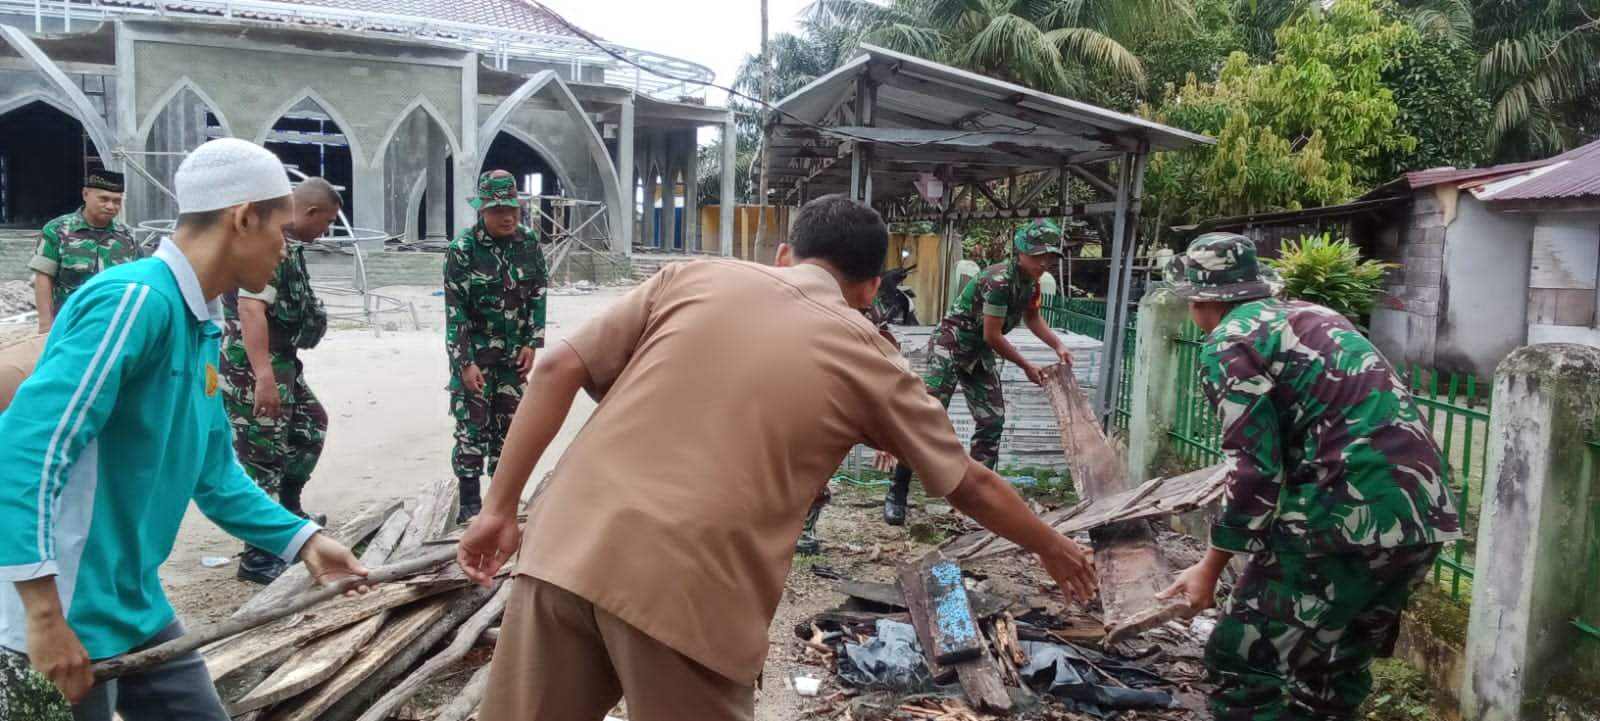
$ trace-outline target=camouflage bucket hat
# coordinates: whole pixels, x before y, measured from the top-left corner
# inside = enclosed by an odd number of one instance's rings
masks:
[[[1185,253],[1175,256],[1166,270],[1166,278],[1175,293],[1190,301],[1234,302],[1259,299],[1274,296],[1281,288],[1281,279],[1275,270],[1259,263],[1254,242],[1235,233],[1206,233],[1194,240]]]
[[[1047,220],[1037,220],[1017,230],[1013,239],[1013,251],[1020,255],[1064,254],[1061,246],[1063,234],[1055,222]]]
[[[485,172],[478,178],[477,195],[468,202],[475,209],[498,206],[513,207],[520,207],[514,177],[491,177],[491,173]]]

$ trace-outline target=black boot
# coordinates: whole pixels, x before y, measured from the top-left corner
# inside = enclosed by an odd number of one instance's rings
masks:
[[[285,509],[298,516],[312,521],[320,527],[327,528],[327,516],[323,514],[306,514],[301,505],[301,496],[304,484],[286,481],[281,487],[279,493],[279,502]]]
[[[883,513],[884,521],[890,526],[900,526],[905,523],[907,512],[907,502],[912,471],[902,462],[896,469],[891,486],[885,498]]]
[[[240,558],[236,576],[237,580],[264,585],[270,584],[287,569],[287,564],[275,554],[248,544]]]
[[[480,480],[476,478],[469,479],[458,478],[459,500],[459,510],[457,524],[465,524],[481,512]]]

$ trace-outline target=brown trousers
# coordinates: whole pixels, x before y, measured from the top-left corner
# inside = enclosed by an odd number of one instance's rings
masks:
[[[526,576],[515,576],[487,686],[479,721],[600,721],[625,696],[629,721],[752,721],[754,713],[754,687],[722,677],[576,595],[548,583]]]
[[[18,388],[31,373],[41,354],[48,336],[43,333],[5,343],[0,349],[0,412],[8,407]]]

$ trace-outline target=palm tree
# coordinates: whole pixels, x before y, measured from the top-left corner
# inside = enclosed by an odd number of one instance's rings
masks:
[[[1193,10],[1188,0],[894,0],[887,6],[868,0],[816,0],[807,13],[814,18],[827,19],[846,27],[862,28],[864,41],[1052,93],[1085,97],[1115,91],[1114,85],[1144,86],[1144,71],[1138,57],[1123,44],[1147,23],[1193,22]]]
[[[1482,55],[1478,68],[1479,79],[1494,103],[1489,140],[1498,160],[1539,158],[1575,146],[1600,134],[1600,47],[1600,24],[1574,0],[1480,0],[1475,7],[1476,41]]]

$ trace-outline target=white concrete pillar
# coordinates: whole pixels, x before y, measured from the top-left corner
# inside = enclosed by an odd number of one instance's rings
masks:
[[[1596,419],[1600,414],[1600,349],[1574,344],[1546,344],[1518,348],[1497,367],[1489,432],[1488,465],[1483,492],[1464,675],[1461,716],[1464,721],[1515,721],[1536,718],[1553,677],[1574,670],[1582,644],[1595,644],[1570,624],[1595,608],[1593,580],[1585,577],[1599,550],[1588,540],[1600,533],[1600,519],[1591,517],[1591,509],[1600,508],[1600,482],[1594,447]],[[1591,685],[1593,676],[1574,681]]]
[[[426,227],[423,232],[428,240],[442,240],[451,237],[446,223],[448,212],[447,182],[448,174],[453,171],[444,157],[431,159],[427,166],[425,195],[426,211]]]
[[[455,197],[448,199],[453,204],[455,227],[450,232],[451,238],[462,229],[471,226],[477,222],[477,211],[472,208],[468,201],[476,192],[480,159],[475,151],[464,151],[457,157],[454,171],[454,181]]]
[[[1141,299],[1137,319],[1137,334],[1131,391],[1127,480],[1132,488],[1154,477],[1173,465],[1176,440],[1170,435],[1176,424],[1178,399],[1173,380],[1179,376],[1181,365],[1179,355],[1183,347],[1175,340],[1188,318],[1188,303],[1166,288],[1158,288]]]
[[[622,102],[616,159],[620,200],[623,205],[622,213],[623,223],[612,231],[614,236],[613,248],[631,256],[633,248],[635,223],[635,158],[634,154],[635,134],[635,101],[631,95]]]
[[[701,248],[700,229],[700,215],[698,165],[698,153],[696,131],[687,131],[680,152],[684,192],[683,248],[686,253],[698,252]]]
[[[389,193],[385,186],[384,166],[381,158],[378,162],[365,166],[358,161],[352,163],[352,182],[351,195],[354,214],[346,214],[353,226],[387,233],[399,230],[385,227],[389,202],[404,202],[404,198],[400,193]],[[381,241],[362,247],[366,253],[381,251]]]

